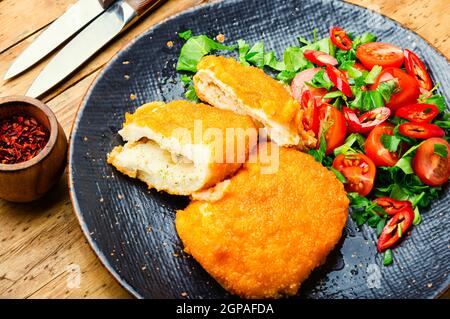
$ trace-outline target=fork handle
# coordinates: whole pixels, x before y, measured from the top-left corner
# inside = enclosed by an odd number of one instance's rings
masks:
[[[98,0],[101,6],[105,9],[107,9],[110,5],[116,1],[117,0]]]
[[[129,4],[134,10],[137,14],[139,16],[143,14],[158,4],[163,2],[165,0],[125,0],[125,2]]]

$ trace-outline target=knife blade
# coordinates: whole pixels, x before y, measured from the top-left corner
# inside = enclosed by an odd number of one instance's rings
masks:
[[[21,73],[38,62],[72,36],[95,18],[111,5],[115,0],[80,0],[74,4],[60,17],[56,20],[33,42],[16,58],[7,71],[4,76],[4,81]]]
[[[75,70],[127,27],[148,11],[164,0],[122,0],[116,2],[77,35],[54,57],[33,82],[26,95],[32,97],[38,97],[60,82]]]

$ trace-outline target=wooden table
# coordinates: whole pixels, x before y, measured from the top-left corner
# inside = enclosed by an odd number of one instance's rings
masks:
[[[54,190],[39,201],[29,204],[15,204],[0,200],[0,297],[28,298],[129,298],[130,296],[103,267],[88,245],[74,215],[68,193],[67,182],[64,177]],[[178,12],[207,1],[195,0],[170,0],[154,13],[146,17],[111,44],[63,84],[55,88],[41,99],[54,110],[68,137],[82,97],[94,78],[111,57],[134,38],[156,23]],[[41,0],[37,1],[19,0],[0,0],[0,75],[1,79],[11,61],[41,33],[44,28],[63,13],[76,0]],[[402,23],[429,41],[440,51],[450,58],[450,31],[448,24],[450,5],[449,0],[349,0],[349,1],[382,13]],[[18,78],[5,82],[0,79],[0,96],[24,94],[32,81],[48,61],[46,60]],[[75,276],[79,270],[80,276]]]

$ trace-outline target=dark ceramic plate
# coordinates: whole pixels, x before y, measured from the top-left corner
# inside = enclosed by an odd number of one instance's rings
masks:
[[[175,210],[187,206],[188,199],[148,190],[144,184],[124,176],[105,163],[106,155],[114,146],[123,143],[117,133],[123,123],[125,111],[131,112],[145,102],[156,100],[168,101],[183,96],[184,90],[174,66],[182,44],[176,33],[192,28],[194,34],[225,35],[229,44],[242,37],[251,43],[264,38],[267,47],[276,51],[279,57],[285,47],[297,44],[296,36],[301,35],[310,37],[315,26],[319,36],[326,36],[329,26],[339,25],[358,34],[369,31],[378,35],[381,40],[412,49],[425,59],[431,69],[434,82],[441,82],[441,92],[450,102],[450,68],[447,60],[420,37],[387,18],[365,9],[338,1],[317,0],[293,1],[272,1],[242,0],[205,5],[183,13],[151,29],[118,54],[104,69],[87,94],[81,106],[72,135],[70,153],[70,181],[73,204],[83,230],[94,250],[106,267],[122,285],[137,297],[152,298],[180,298],[186,294],[191,298],[233,298],[209,276],[195,260],[184,254],[174,226]],[[304,283],[298,297],[315,298],[431,298],[439,296],[450,283],[448,274],[450,261],[449,236],[450,223],[448,209],[450,195],[448,191],[423,214],[423,221],[395,251],[395,264],[383,268],[380,254],[376,254],[373,230],[366,228],[358,229],[352,221],[348,222],[342,239],[323,267],[315,271],[308,281]],[[170,49],[165,45],[170,39],[176,44]],[[130,99],[130,94],[135,94],[137,99]]]

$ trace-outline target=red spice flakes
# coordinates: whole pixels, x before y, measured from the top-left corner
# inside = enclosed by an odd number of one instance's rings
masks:
[[[13,116],[12,118],[0,119],[0,164],[14,164],[27,161],[35,157],[46,145],[49,139],[49,131],[33,117],[19,116]]]

